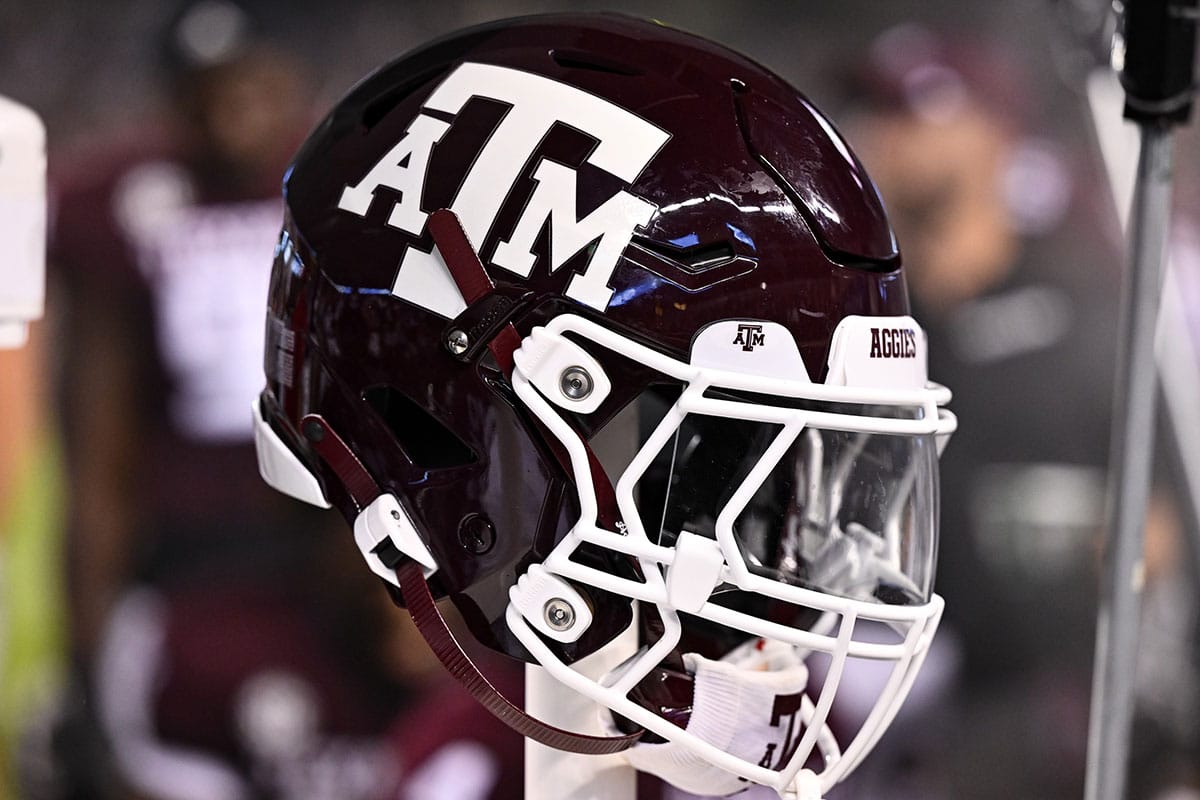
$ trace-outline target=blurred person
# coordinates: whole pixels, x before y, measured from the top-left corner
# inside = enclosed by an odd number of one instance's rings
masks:
[[[19,740],[52,702],[62,677],[64,625],[61,576],[58,567],[61,542],[61,467],[48,413],[45,322],[33,324],[30,339],[21,350],[0,350],[0,418],[6,421],[0,436],[0,796],[16,797],[16,751]]]
[[[40,416],[39,389],[41,383],[40,356],[40,337],[18,349],[0,349],[0,414],[10,423],[0,428],[0,519],[6,518],[14,499],[22,465],[32,450]],[[6,529],[0,527],[0,539],[4,538]]]
[[[863,160],[876,177],[903,248],[914,305],[930,332],[930,372],[954,387],[961,434],[942,459],[942,538],[937,579],[946,596],[945,638],[958,646],[945,656],[957,693],[940,702],[941,726],[923,725],[907,752],[893,753],[892,769],[909,774],[913,796],[1076,797],[1082,794],[1098,570],[1098,548],[1108,447],[1119,277],[1113,239],[1095,234],[1104,219],[1086,187],[1096,182],[1066,155],[1067,147],[1031,135],[1036,90],[1011,55],[1002,55],[994,43],[943,36],[913,25],[890,30],[874,42],[860,88],[869,100],[853,125]]]
[[[271,44],[248,9],[223,0],[202,0],[184,6],[169,25],[163,55],[174,107],[163,124],[141,124],[127,140],[86,155],[61,179],[53,257],[67,290],[65,361],[61,389],[71,482],[69,559],[72,649],[84,686],[56,743],[66,763],[55,790],[59,796],[292,800],[429,797],[500,798],[519,792],[520,744],[419,667],[394,619],[384,615],[377,585],[358,567],[358,553],[333,518],[274,493],[257,475],[249,407],[262,382],[263,319],[272,255],[282,217],[279,186],[288,159],[312,122],[296,60]]]
[[[1200,716],[1200,590],[1196,577],[1195,544],[1186,540],[1198,532],[1186,528],[1179,504],[1168,490],[1161,489],[1152,496],[1147,519],[1144,568],[1145,572],[1135,683],[1135,708],[1127,795],[1133,800],[1197,800],[1200,796],[1200,730],[1195,723]],[[1160,440],[1160,449],[1168,444]]]

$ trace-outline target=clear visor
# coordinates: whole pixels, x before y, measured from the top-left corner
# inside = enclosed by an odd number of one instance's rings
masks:
[[[790,443],[778,441],[781,435],[792,436],[779,424],[688,413],[651,471],[667,478],[661,506],[646,496],[642,498],[643,518],[649,538],[669,547],[683,531],[715,539],[719,516],[736,512],[731,528],[747,569],[757,576],[845,598],[894,605],[916,605],[929,602],[935,562],[938,499],[937,450],[933,435],[904,435],[804,426]],[[773,444],[787,449],[761,480],[762,468],[752,475]],[[895,409],[865,409],[871,415],[895,414]],[[650,506],[661,509],[660,519],[651,519]]]

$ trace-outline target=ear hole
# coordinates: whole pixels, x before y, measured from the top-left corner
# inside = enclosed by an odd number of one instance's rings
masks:
[[[420,468],[432,470],[461,466],[478,461],[477,456],[466,444],[436,418],[411,399],[391,386],[380,385],[368,388],[363,394],[363,399],[388,427],[396,441],[409,459]]]

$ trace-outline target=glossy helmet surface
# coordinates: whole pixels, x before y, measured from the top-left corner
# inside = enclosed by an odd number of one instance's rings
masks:
[[[276,488],[344,512],[372,569],[395,585],[395,574],[379,558],[379,519],[396,521],[390,546],[421,563],[435,594],[451,597],[475,636],[498,651],[542,665],[573,686],[572,664],[602,647],[631,624],[633,599],[641,600],[644,647],[621,675],[578,688],[666,740],[690,736],[645,697],[645,680],[685,650],[708,646],[712,658],[750,636],[769,637],[830,659],[826,689],[806,704],[807,748],[824,756],[823,785],[835,783],[874,742],[912,680],[942,607],[930,590],[936,537],[936,441],[954,428],[945,390],[924,380],[924,336],[911,317],[896,243],[874,185],[837,131],[803,96],[761,66],[708,41],[662,26],[612,15],[556,15],[498,22],[446,37],[388,64],[358,84],[311,134],[285,177],[286,221],[276,254],[267,327],[266,388],[256,412],[262,473]],[[842,665],[848,656],[895,662],[885,703],[845,752],[830,742],[826,720]],[[426,224],[437,208],[453,211],[493,284],[468,292]],[[318,453],[312,418],[324,420],[382,491],[386,506],[363,508],[341,473]],[[769,765],[726,757],[721,767],[778,788],[788,784],[810,757],[797,750]],[[866,619],[893,631],[888,643],[858,642],[855,621]],[[516,331],[514,365],[493,345],[505,329]]]

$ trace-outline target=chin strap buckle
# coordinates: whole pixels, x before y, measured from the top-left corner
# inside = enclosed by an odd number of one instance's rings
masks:
[[[336,473],[354,502],[361,510],[355,521],[355,537],[372,570],[400,588],[404,602],[418,630],[446,670],[485,708],[515,731],[546,746],[575,753],[601,755],[626,750],[641,737],[643,730],[620,736],[591,736],[561,729],[530,716],[498,692],[479,670],[458,644],[437,607],[426,579],[437,565],[417,535],[403,508],[392,494],[381,492],[378,485],[336,432],[318,415],[309,415],[301,422],[307,436],[319,454]],[[389,576],[380,572],[386,562],[393,571]]]
[[[612,736],[594,736],[561,729],[529,715],[498,692],[468,657],[454,638],[437,607],[419,566],[413,560],[403,559],[396,571],[403,598],[417,628],[447,671],[485,708],[521,735],[552,748],[587,755],[604,755],[626,750],[634,744],[644,732],[640,729],[630,734]]]
[[[371,570],[380,577],[399,587],[394,569],[404,557],[411,558],[421,566],[424,577],[429,578],[437,569],[437,564],[429,550],[419,536],[410,518],[393,494],[384,492],[363,509],[355,519],[354,528],[355,542]]]

